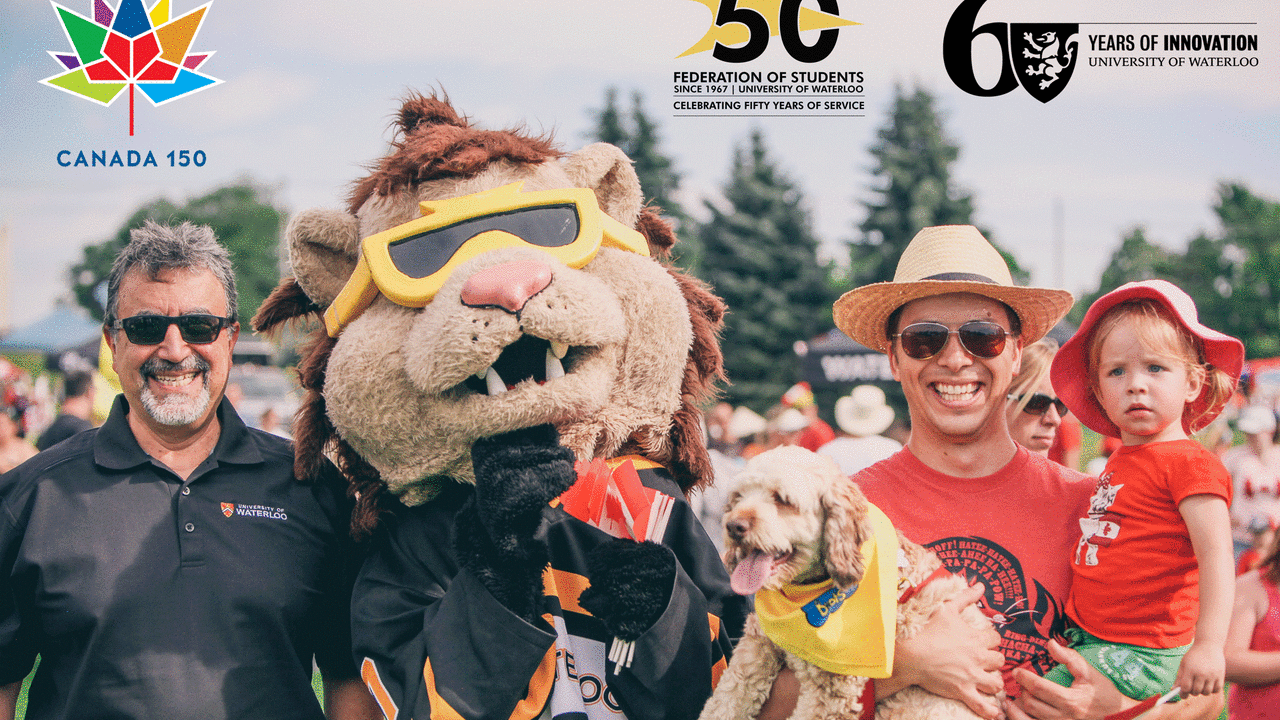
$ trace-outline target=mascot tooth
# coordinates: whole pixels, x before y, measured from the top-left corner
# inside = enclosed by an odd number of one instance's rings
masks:
[[[723,670],[747,611],[684,496],[712,479],[697,406],[710,398],[723,371],[717,337],[725,307],[704,285],[667,265],[674,234],[653,210],[641,207],[641,189],[629,159],[614,146],[596,143],[571,153],[521,130],[484,130],[456,112],[445,97],[414,95],[403,101],[389,152],[353,185],[346,212],[308,209],[294,218],[286,230],[295,277],[284,279],[254,320],[262,331],[305,317],[320,323],[297,369],[307,397],[294,423],[299,477],[312,476],[331,458],[348,479],[357,502],[352,532],[371,541],[352,599],[353,640],[366,682],[388,718],[696,718]]]

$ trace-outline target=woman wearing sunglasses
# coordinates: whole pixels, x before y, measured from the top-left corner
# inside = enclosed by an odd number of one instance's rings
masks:
[[[1024,347],[1020,372],[1015,377],[1010,387],[1006,403],[1006,412],[1010,434],[1016,442],[1031,451],[1047,457],[1067,410],[1064,403],[1057,398],[1049,379],[1049,371],[1052,360],[1058,349],[1057,343],[1048,337]]]

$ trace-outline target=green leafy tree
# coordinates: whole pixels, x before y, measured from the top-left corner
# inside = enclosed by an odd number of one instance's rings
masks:
[[[1100,278],[1098,289],[1082,297],[1074,304],[1069,317],[1078,324],[1091,304],[1104,294],[1127,282],[1159,278],[1177,282],[1176,274],[1177,256],[1147,239],[1145,229],[1139,226],[1132,229],[1122,240],[1120,245],[1112,254]]]
[[[711,219],[700,230],[703,254],[700,274],[729,305],[722,345],[729,382],[725,399],[763,412],[779,401],[783,392],[798,379],[798,364],[794,360],[793,344],[799,340],[808,340],[831,326],[831,305],[835,297],[827,282],[827,270],[817,260],[818,245],[800,190],[771,160],[760,130],[751,134],[748,146],[735,148],[730,177],[723,190],[727,205],[705,203]]]
[[[105,310],[100,301],[98,286],[105,281],[116,256],[128,241],[130,230],[139,227],[148,219],[164,224],[187,222],[211,226],[218,240],[230,251],[236,271],[240,319],[246,322],[279,281],[278,243],[286,212],[274,204],[269,189],[246,180],[236,184],[215,189],[180,206],[163,197],[141,206],[110,239],[84,248],[82,258],[70,271],[73,291],[77,301],[97,319],[102,319]]]
[[[868,149],[875,161],[872,173],[876,180],[875,199],[862,203],[866,211],[866,218],[856,226],[860,234],[851,245],[848,284],[854,286],[892,280],[901,252],[921,228],[934,225],[973,224],[974,198],[953,180],[951,167],[960,155],[960,148],[946,133],[933,95],[920,87],[908,94],[899,85],[887,123],[878,132],[878,140]],[[1000,250],[1017,282],[1026,283],[1030,276],[1007,251]],[[984,236],[994,241],[990,232],[983,229]]]

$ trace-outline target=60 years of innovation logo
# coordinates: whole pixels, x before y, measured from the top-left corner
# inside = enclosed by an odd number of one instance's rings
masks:
[[[114,9],[104,0],[92,0],[92,19],[52,2],[71,47],[72,51],[50,51],[50,55],[65,69],[62,73],[43,79],[41,83],[108,107],[128,88],[129,108],[129,136],[134,135],[134,105],[135,87],[156,107],[215,85],[222,81],[197,71],[214,53],[210,51],[191,51],[192,44],[212,3],[208,3],[178,18],[172,18],[170,0],[159,0],[147,11],[140,0],[120,0]]]

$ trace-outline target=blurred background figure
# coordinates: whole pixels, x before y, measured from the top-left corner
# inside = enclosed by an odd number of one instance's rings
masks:
[[[1241,411],[1237,420],[1237,429],[1245,436],[1245,443],[1224,454],[1223,462],[1233,476],[1233,498],[1230,510],[1234,542],[1237,556],[1254,545],[1257,539],[1253,529],[1280,526],[1280,449],[1273,440],[1277,425],[1275,413],[1270,407],[1262,405],[1249,405]]]
[[[14,403],[6,402],[0,409],[0,472],[7,472],[36,454],[36,448],[24,439],[25,433],[23,426],[23,412],[24,408],[21,402]]]
[[[35,447],[41,451],[82,431],[93,427],[92,418],[96,393],[93,374],[86,371],[75,371],[67,374],[64,379],[63,386],[64,397],[59,413],[51,424],[40,436]]]
[[[1230,720],[1274,720],[1280,716],[1280,588],[1280,536],[1275,533],[1258,568],[1242,575],[1236,579],[1235,601],[1225,647],[1226,679],[1232,684],[1228,693],[1228,711]]]
[[[782,405],[797,411],[805,418],[805,424],[798,437],[791,442],[781,443],[798,445],[815,452],[823,445],[835,438],[835,431],[819,417],[819,411],[810,385],[806,382],[798,382],[783,394]]]
[[[894,410],[886,403],[885,392],[875,385],[861,385],[854,388],[849,395],[839,398],[835,404],[835,418],[842,435],[820,447],[818,453],[833,458],[844,474],[851,475],[899,451],[902,447],[900,443],[881,435],[895,420]]]
[[[740,455],[741,449],[740,435],[735,434],[733,422],[735,411],[732,405],[726,402],[720,402],[713,406],[705,415],[705,421],[708,434],[708,448],[735,458]]]
[[[1023,351],[1021,369],[1018,375],[1014,377],[1007,397],[1006,412],[1010,434],[1015,441],[1029,450],[1047,457],[1067,410],[1065,404],[1057,397],[1049,378],[1050,365],[1058,350],[1058,344],[1050,338],[1045,338],[1029,345]]]
[[[276,435],[282,437],[291,439],[291,436],[281,423],[279,415],[274,407],[268,407],[260,414],[258,428],[262,430]]]
[[[765,415],[766,423],[763,442],[756,454],[762,451],[785,445],[798,445],[804,430],[809,427],[810,421],[801,411],[783,404],[779,404],[771,408]],[[743,459],[749,459],[745,451]]]

